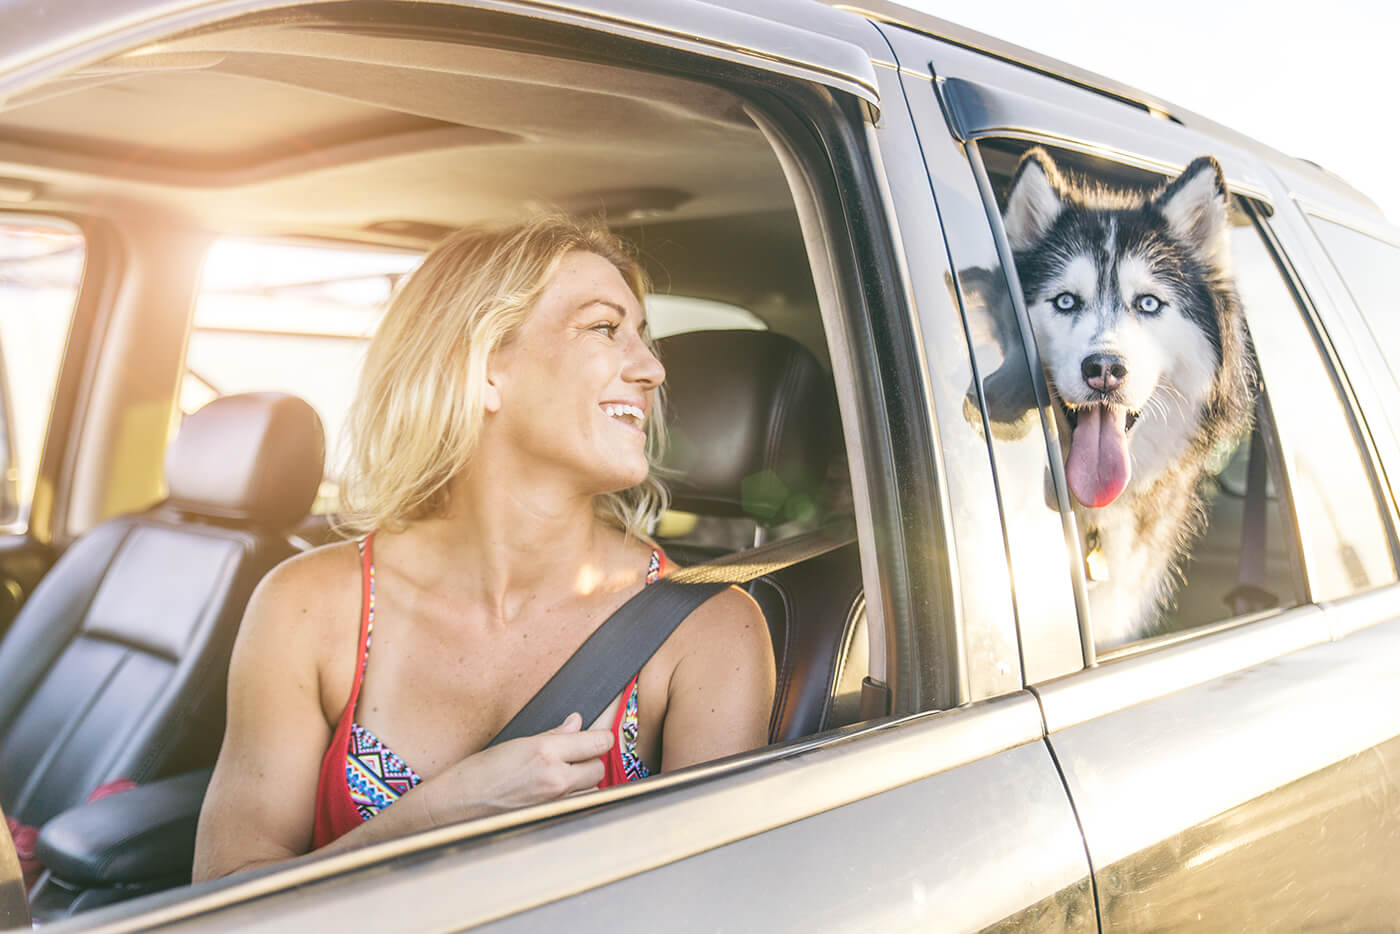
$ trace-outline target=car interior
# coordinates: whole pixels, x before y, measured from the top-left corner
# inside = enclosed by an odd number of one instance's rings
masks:
[[[636,245],[659,295],[720,303],[750,316],[745,329],[676,327],[661,341],[673,441],[663,468],[675,499],[656,536],[678,564],[697,564],[757,545],[819,533],[853,514],[847,432],[838,407],[827,334],[791,184],[749,100],[731,87],[629,62],[598,39],[543,27],[524,37],[507,17],[430,7],[380,23],[373,3],[336,3],[237,19],[118,55],[0,102],[0,212],[70,221],[83,236],[87,263],[58,382],[42,474],[59,489],[29,513],[53,562],[0,641],[0,802],[7,816],[38,829],[42,873],[29,896],[37,921],[187,882],[197,805],[219,744],[228,656],[246,598],[262,574],[295,551],[334,538],[334,497],[316,496],[333,477],[335,450],[324,450],[322,422],[340,417],[308,405],[276,380],[215,398],[182,419],[181,395],[202,263],[212,244],[228,239],[418,254],[463,225],[507,225],[548,209],[599,216]],[[870,670],[860,554],[851,542],[749,584],[768,620],[780,672],[769,740],[782,742],[862,720],[862,680]],[[137,781],[138,789],[84,804],[94,787],[119,776]]]

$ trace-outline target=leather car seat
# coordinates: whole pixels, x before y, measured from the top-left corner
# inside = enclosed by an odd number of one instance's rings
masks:
[[[674,508],[706,517],[749,518],[764,530],[832,511],[828,474],[840,475],[841,428],[831,379],[808,350],[790,338],[762,330],[696,331],[658,340],[656,350],[666,370],[667,423],[670,442],[662,465]],[[777,663],[777,686],[770,725],[770,741],[779,742],[859,720],[860,684],[868,669],[863,591],[857,546],[853,543],[758,579],[747,587],[766,615]],[[681,565],[714,558],[715,549],[664,541],[668,556]]]
[[[81,801],[99,784],[122,776],[140,782],[214,762],[222,737],[227,669],[234,637],[250,592],[269,569],[295,552],[283,533],[306,515],[322,477],[325,441],[319,417],[303,400],[282,393],[253,393],[219,398],[185,419],[164,461],[169,497],[146,512],[106,521],[75,541],[59,558],[22,608],[0,647],[0,797],[5,813],[36,827]]]

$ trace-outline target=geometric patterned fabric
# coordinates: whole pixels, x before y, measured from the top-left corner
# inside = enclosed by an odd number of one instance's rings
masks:
[[[346,777],[351,799],[356,805],[362,820],[367,820],[422,781],[399,757],[385,746],[373,733],[356,723],[352,723],[346,758]]]

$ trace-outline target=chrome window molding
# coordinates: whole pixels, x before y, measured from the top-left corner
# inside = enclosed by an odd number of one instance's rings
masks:
[[[1270,615],[1241,617],[1214,625],[1141,642],[1103,655],[1099,667],[1032,687],[1041,702],[1049,734],[1247,668],[1307,646],[1332,641],[1322,609],[1312,604]]]
[[[1325,614],[1332,639],[1339,640],[1370,627],[1400,619],[1400,583],[1385,586],[1338,600],[1325,602],[1320,605]]]

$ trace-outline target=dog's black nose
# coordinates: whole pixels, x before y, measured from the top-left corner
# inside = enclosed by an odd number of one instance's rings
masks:
[[[1120,356],[1104,353],[1095,353],[1084,358],[1081,364],[1081,372],[1086,382],[1091,388],[1103,392],[1111,392],[1121,386],[1128,372],[1126,364]]]

